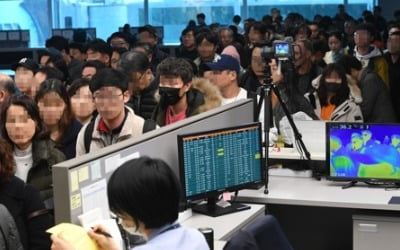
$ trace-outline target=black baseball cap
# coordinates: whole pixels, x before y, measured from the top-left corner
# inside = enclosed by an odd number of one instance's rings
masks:
[[[23,67],[28,69],[34,72],[35,74],[38,71],[39,67],[39,65],[33,60],[29,58],[21,58],[20,61],[12,65],[12,70],[17,71],[15,70],[19,67]]]

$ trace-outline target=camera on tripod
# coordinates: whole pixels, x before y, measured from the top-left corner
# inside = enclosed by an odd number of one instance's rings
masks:
[[[274,41],[271,47],[269,46],[264,46],[261,51],[261,55],[266,61],[270,61],[271,59],[275,59],[283,61],[283,60],[287,60],[294,59],[293,47],[292,43],[284,41]]]

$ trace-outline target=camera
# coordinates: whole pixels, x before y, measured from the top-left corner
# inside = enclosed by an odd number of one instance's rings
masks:
[[[262,48],[261,55],[263,58],[267,59],[288,60],[293,58],[293,44],[285,41],[274,41],[272,45],[272,47],[266,46]]]

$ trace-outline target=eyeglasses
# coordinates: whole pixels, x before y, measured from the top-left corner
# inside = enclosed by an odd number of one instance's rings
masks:
[[[98,103],[100,102],[107,101],[116,102],[119,98],[119,97],[123,95],[123,93],[116,95],[108,95],[96,94],[93,96],[93,100]]]

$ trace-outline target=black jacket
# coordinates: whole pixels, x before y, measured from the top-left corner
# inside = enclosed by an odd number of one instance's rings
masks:
[[[7,207],[14,219],[15,220],[21,241],[25,249],[36,250],[41,250],[50,249],[50,236],[44,231],[51,227],[50,217],[43,203],[40,199],[38,191],[30,185],[26,184],[21,180],[14,176],[8,182],[0,184],[0,203]]]
[[[144,118],[145,119],[150,119],[154,110],[157,106],[158,102],[155,97],[156,93],[158,89],[158,82],[156,78],[154,78],[151,83],[150,86],[141,91],[141,93],[131,96],[131,98],[127,104],[127,105],[133,109],[135,114],[140,116]]]
[[[77,137],[82,126],[82,124],[77,121],[78,120],[73,119],[70,125],[66,130],[63,137],[60,142],[56,146],[56,148],[62,152],[65,156],[67,161],[69,159],[75,158],[76,150],[76,145]]]
[[[261,84],[257,78],[257,77],[253,71],[251,68],[247,69],[245,73],[240,77],[239,82],[239,86],[245,89],[250,92],[257,93],[258,88],[262,85]]]

